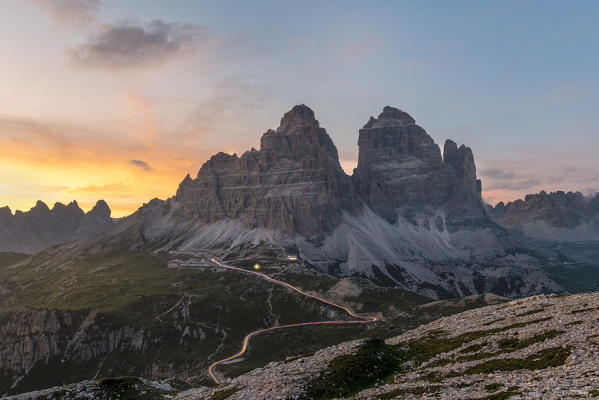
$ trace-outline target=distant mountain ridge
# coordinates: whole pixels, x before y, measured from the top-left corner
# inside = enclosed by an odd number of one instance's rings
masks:
[[[542,190],[539,194],[528,194],[524,200],[520,199],[506,204],[500,202],[495,207],[489,206],[488,210],[491,217],[500,224],[508,228],[520,230],[527,236],[540,239],[550,239],[564,241],[578,241],[599,240],[599,194],[592,196],[585,196],[579,192],[569,192],[559,191],[548,193]]]
[[[113,224],[111,217],[111,211],[105,201],[99,200],[89,212],[85,213],[79,206],[77,202],[73,201],[67,205],[57,202],[51,210],[43,201],[38,201],[34,207],[25,212],[17,210],[14,216],[8,206],[0,208],[0,251],[9,251],[33,254],[55,245],[82,238],[108,230]]]

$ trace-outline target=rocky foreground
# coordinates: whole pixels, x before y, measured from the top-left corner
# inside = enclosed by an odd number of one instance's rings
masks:
[[[130,385],[109,381],[112,393],[101,392],[107,381],[94,381],[17,396],[18,399],[87,398],[92,391],[96,398],[116,398],[115,386],[126,388],[131,398],[174,398],[179,400],[256,399],[419,399],[423,398],[464,399],[528,399],[599,398],[599,292],[568,296],[542,295],[484,307],[440,319],[384,341],[375,339],[351,341],[317,351],[312,355],[273,363],[233,379],[227,379],[218,387],[205,387],[183,390],[161,383],[130,379]],[[143,393],[149,394],[151,389],[152,397],[144,397]]]
[[[276,363],[237,378],[217,389],[195,389],[179,394],[176,399],[187,400],[220,398],[218,393],[229,394],[228,399],[335,398],[337,386],[339,398],[364,399],[418,399],[422,398],[471,399],[503,399],[599,398],[599,293],[566,296],[544,295],[522,299],[499,305],[488,306],[443,318],[385,341],[376,351],[376,357],[372,365],[346,366],[345,371],[340,370],[333,360],[349,353],[353,353],[357,364],[368,360],[358,356],[360,346],[359,342],[349,342],[320,351],[311,356],[288,362]],[[361,382],[361,386],[371,386],[348,394],[341,384],[352,385],[355,380],[351,375],[362,369],[367,374],[374,370],[387,368],[385,361],[394,352],[398,359],[397,367],[372,375],[372,379]],[[348,375],[344,382],[343,371]]]

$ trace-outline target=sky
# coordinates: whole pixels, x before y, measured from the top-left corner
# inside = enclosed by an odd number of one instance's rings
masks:
[[[87,211],[99,198],[107,201],[115,217],[127,215],[154,197],[172,197],[187,172],[194,178],[203,162],[218,151],[240,154],[259,145],[260,136],[269,128],[276,128],[283,113],[300,103],[310,106],[339,149],[342,167],[350,174],[357,162],[358,130],[387,104],[407,111],[441,146],[448,138],[472,148],[483,187],[483,198],[490,203],[513,200],[538,191],[577,190],[589,195],[599,191],[599,2],[595,1],[376,1],[274,1],[118,0],[3,0],[0,4],[0,205],[28,211],[39,199],[50,205],[75,200]]]

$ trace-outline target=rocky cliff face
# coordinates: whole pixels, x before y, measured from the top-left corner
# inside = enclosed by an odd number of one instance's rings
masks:
[[[599,293],[562,297],[551,295],[526,298],[499,305],[490,305],[439,319],[381,342],[356,340],[338,344],[297,359],[274,362],[225,382],[218,388],[200,387],[179,393],[174,400],[210,400],[226,393],[231,400],[285,398],[289,399],[328,398],[360,400],[383,399],[417,399],[422,398],[467,399],[517,398],[524,399],[559,398],[596,398],[598,394],[599,377],[596,372],[599,367],[599,332],[594,322],[599,315]]]
[[[592,197],[585,197],[581,192],[566,192],[560,191],[548,193],[542,190],[539,194],[528,194],[524,200],[520,199],[506,204],[502,202],[493,207],[489,207],[489,214],[500,224],[509,228],[520,230],[528,236],[544,239],[553,239],[569,241],[599,240],[599,194]]]
[[[101,200],[96,203],[93,209],[86,213],[79,207],[75,200],[67,205],[56,203],[52,209],[40,200],[31,210],[26,212],[16,211],[14,216],[8,207],[0,208],[0,251],[10,251],[26,253],[35,253],[54,245],[86,237],[108,229],[112,226],[111,212],[105,201]]]
[[[186,357],[176,355],[179,351],[188,353],[207,336],[199,325],[191,324],[172,326],[164,323],[161,327],[139,324],[132,326],[112,315],[101,314],[88,310],[33,310],[12,312],[2,315],[2,325],[0,329],[0,395],[53,386],[61,382],[72,382],[104,376],[117,376],[135,374],[151,377],[168,378],[177,373],[184,374],[192,368],[190,361],[180,361]]]
[[[325,272],[340,276],[367,275],[386,285],[396,285],[434,297],[458,296],[490,291],[509,296],[524,295],[546,290],[559,290],[559,286],[540,271],[537,254],[510,236],[489,218],[483,204],[472,151],[449,140],[445,143],[443,155],[433,140],[407,113],[387,106],[377,119],[373,118],[359,132],[359,162],[351,179],[341,168],[335,147],[308,107],[300,105],[285,114],[277,131],[269,130],[262,137],[260,150],[252,149],[241,156],[219,153],[205,163],[194,180],[187,175],[173,198],[148,204],[128,219],[122,235],[112,241],[117,245],[127,243],[166,250],[207,250],[206,257],[226,254],[259,258],[266,248],[285,257],[290,251]]]
[[[289,234],[299,234],[307,238],[317,238],[330,231],[340,224],[342,212],[356,213],[363,206],[353,187],[351,181],[341,168],[336,148],[324,128],[320,127],[312,110],[304,105],[295,107],[284,115],[277,130],[269,130],[262,136],[260,150],[247,151],[241,156],[219,153],[206,162],[193,180],[188,175],[177,190],[176,199],[182,207],[187,218],[195,218],[205,223],[213,223],[226,219],[241,221],[246,228],[265,228],[279,230]]]
[[[391,223],[395,223],[399,216],[409,217],[414,212],[434,213],[442,210],[446,215],[446,221],[451,227],[483,221],[485,214],[480,195],[480,182],[476,178],[476,169],[471,149],[464,146],[459,147],[451,140],[446,141],[442,158],[440,150],[431,137],[406,113],[393,107],[386,107],[377,119],[371,117],[367,124],[359,131],[359,160],[352,178],[358,192],[367,204],[379,215]],[[444,221],[440,218],[437,225],[440,230],[444,230]]]

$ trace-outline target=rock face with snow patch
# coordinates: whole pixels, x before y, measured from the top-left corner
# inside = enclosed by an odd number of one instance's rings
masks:
[[[439,147],[427,133],[406,113],[393,107],[386,107],[377,119],[371,117],[367,124],[359,131],[359,160],[352,178],[358,192],[367,204],[379,215],[391,223],[395,223],[400,215],[408,219],[415,213],[433,213],[441,211],[446,215],[445,221],[451,228],[468,224],[475,224],[485,219],[485,213],[480,194],[481,186],[476,177],[476,169],[471,149],[464,146],[459,147],[451,140],[446,141],[442,158]],[[444,230],[444,221],[439,218],[436,229]]]
[[[10,251],[26,253],[34,253],[45,249],[54,245],[78,239],[108,230],[113,225],[110,208],[103,200],[99,200],[93,208],[86,214],[75,201],[68,204],[56,203],[51,210],[43,201],[38,201],[36,205],[27,212],[17,211],[13,215],[8,207],[0,208],[0,251]]]
[[[354,213],[361,209],[362,203],[352,185],[351,181],[341,168],[336,147],[324,129],[320,127],[311,109],[304,105],[298,105],[284,115],[277,131],[269,130],[262,136],[260,150],[247,151],[241,156],[218,153],[204,164],[194,180],[187,176],[178,189],[176,199],[182,206],[186,217],[196,218],[205,223],[214,223],[224,219],[238,220],[247,228],[265,228],[279,230],[289,234],[298,233],[304,237],[316,239],[329,232],[339,225],[343,211]]]

